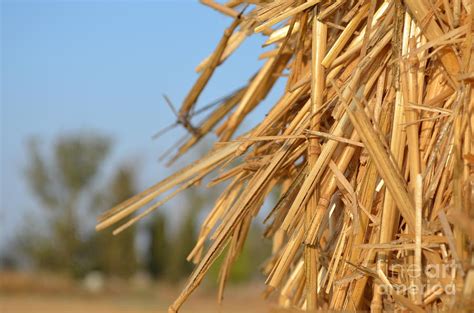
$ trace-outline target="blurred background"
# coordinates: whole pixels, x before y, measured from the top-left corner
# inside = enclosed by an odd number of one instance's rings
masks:
[[[185,260],[193,245],[199,224],[210,209],[219,192],[198,186],[184,193],[132,228],[115,237],[108,231],[97,233],[94,229],[96,217],[114,205],[162,179],[183,165],[201,156],[211,144],[209,139],[168,168],[160,158],[185,132],[177,127],[155,140],[151,138],[158,130],[175,123],[176,118],[163,99],[163,93],[178,107],[197,77],[194,69],[214,48],[231,20],[196,1],[32,0],[2,0],[1,6],[1,131],[0,312],[137,312],[163,312],[178,294],[193,266]],[[218,270],[214,266],[202,287],[183,308],[183,312],[261,312],[265,305],[260,295],[262,278],[258,270],[271,246],[262,239],[262,229],[257,222],[250,233],[250,239],[234,268],[223,306],[217,306],[215,292]],[[197,104],[202,107],[238,88],[250,78],[261,64],[258,59],[264,37],[253,35],[217,72]],[[245,127],[252,127],[269,109],[263,104],[245,122]],[[267,104],[275,100],[279,92],[275,92],[266,99]]]

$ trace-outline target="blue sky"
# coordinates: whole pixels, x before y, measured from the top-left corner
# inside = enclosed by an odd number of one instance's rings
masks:
[[[25,142],[32,136],[39,136],[46,150],[57,135],[84,130],[98,131],[113,138],[115,143],[111,164],[133,158],[140,166],[139,186],[144,187],[171,173],[157,159],[161,152],[171,145],[182,132],[177,130],[155,142],[150,138],[157,130],[175,120],[161,98],[165,92],[176,104],[180,103],[197,77],[194,71],[195,66],[212,51],[231,19],[193,1],[39,1],[2,0],[1,5],[1,226],[3,239],[11,237],[24,215],[38,207],[24,181],[23,172],[26,165]],[[219,68],[209,87],[198,101],[201,105],[226,94],[245,83],[262,62],[257,60],[263,37],[255,34],[238,50],[238,54],[230,58],[228,63]],[[263,107],[245,122],[250,125],[267,110]]]

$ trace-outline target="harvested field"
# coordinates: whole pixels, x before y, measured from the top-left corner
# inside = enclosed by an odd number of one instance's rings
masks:
[[[1,273],[2,282],[0,286],[0,313],[27,313],[31,312],[46,313],[141,313],[158,313],[167,312],[168,305],[179,292],[180,287],[164,283],[156,283],[138,288],[132,288],[123,282],[118,285],[122,287],[98,293],[92,293],[85,291],[81,285],[68,280],[49,275],[30,275],[11,273]],[[261,296],[261,284],[247,283],[242,285],[233,286],[229,287],[229,295],[221,306],[217,304],[214,289],[205,289],[198,291],[183,308],[183,312],[198,313],[227,312],[231,313],[244,312],[256,313],[261,312],[269,312],[271,308],[270,303],[263,300]]]

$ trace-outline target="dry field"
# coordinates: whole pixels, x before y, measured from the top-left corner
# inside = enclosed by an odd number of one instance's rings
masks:
[[[7,313],[47,313],[156,313],[167,312],[167,307],[174,299],[180,290],[180,286],[168,286],[161,284],[150,286],[146,288],[136,288],[127,291],[125,287],[99,294],[90,294],[79,288],[71,286],[59,279],[47,278],[50,282],[46,283],[44,277],[35,277],[35,283],[31,283],[32,278],[22,277],[14,277],[10,275],[1,274],[0,291],[0,313]],[[247,285],[229,286],[224,302],[221,307],[217,304],[215,291],[209,289],[205,290],[198,290],[183,307],[181,312],[205,313],[220,312],[236,313],[241,312],[251,313],[272,311],[270,305],[261,298],[261,285],[255,284]]]
[[[152,313],[156,313],[167,312],[167,305],[173,299],[166,299],[157,295],[157,298],[147,297],[131,297],[127,296],[105,297],[95,297],[91,298],[82,296],[72,295],[63,295],[57,296],[49,294],[47,295],[27,294],[0,295],[0,312],[5,313],[24,313],[37,312],[60,313]],[[181,312],[207,313],[216,312],[228,312],[232,313],[237,312],[263,312],[270,311],[261,300],[257,299],[250,294],[246,295],[241,294],[227,299],[221,308],[215,303],[215,299],[211,297],[196,297],[188,303],[182,308]]]

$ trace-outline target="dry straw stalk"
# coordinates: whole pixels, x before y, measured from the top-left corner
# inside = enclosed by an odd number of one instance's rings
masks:
[[[229,182],[203,224],[195,247],[187,259],[197,264],[184,289],[169,309],[175,313],[200,283],[214,261],[225,252],[219,285],[219,301],[223,298],[224,287],[233,262],[238,258],[250,226],[262,208],[265,199],[279,189],[279,200],[266,216],[264,237],[273,241],[272,253],[262,268],[267,277],[265,295],[276,294],[275,300],[280,307],[293,309],[370,310],[374,312],[405,310],[418,312],[473,311],[474,273],[473,243],[474,239],[474,98],[472,87],[474,75],[472,2],[467,0],[325,0],[231,1],[218,3],[212,0],[202,0],[204,4],[232,19],[214,51],[196,67],[199,77],[182,104],[177,123],[188,129],[188,136],[179,145],[174,161],[213,131],[218,137],[208,155],[100,216],[96,229],[100,230],[122,222],[113,233],[122,231],[182,191],[200,182],[205,176],[217,175],[208,186]],[[199,97],[213,75],[249,36],[266,36],[265,46],[274,47],[254,57],[263,59],[263,64],[244,85],[212,106],[199,108]],[[268,113],[248,132],[239,135],[238,128],[270,92],[277,81],[286,79],[287,85]],[[207,117],[196,124],[195,114],[211,109]]]

